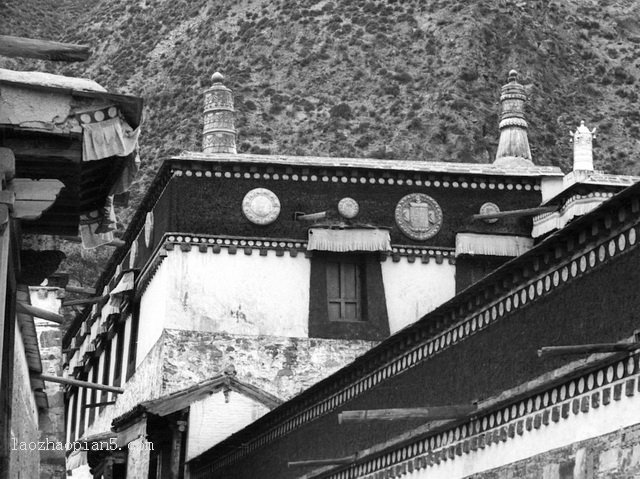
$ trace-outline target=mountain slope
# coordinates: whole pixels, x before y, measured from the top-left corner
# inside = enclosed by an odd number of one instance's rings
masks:
[[[569,166],[571,152],[567,134],[582,119],[599,127],[595,165],[610,172],[640,173],[637,163],[639,123],[636,79],[640,68],[640,7],[634,2],[597,2],[501,1],[492,0],[423,2],[280,0],[273,1],[191,0],[105,0],[95,2],[65,1],[67,19],[73,26],[59,40],[92,45],[93,55],[88,62],[65,66],[53,65],[60,73],[91,77],[112,90],[144,96],[147,107],[142,144],[146,184],[160,157],[186,149],[200,149],[202,93],[215,69],[223,72],[236,97],[238,141],[240,151],[401,158],[421,160],[492,162],[498,136],[498,93],[509,69],[517,68],[529,94],[530,141],[536,163]]]
[[[212,72],[223,71],[226,85],[234,90],[239,151],[253,152],[412,159],[422,161],[492,162],[498,139],[499,90],[509,70],[516,67],[530,97],[527,106],[531,147],[535,163],[571,168],[569,133],[582,119],[599,130],[594,152],[596,167],[614,173],[640,174],[640,117],[637,94],[640,65],[640,5],[634,1],[540,0],[407,1],[283,0],[0,0],[0,9],[10,14],[0,21],[0,32],[91,45],[93,54],[87,63],[67,64],[0,59],[0,67],[33,68],[95,79],[112,91],[145,97],[145,120],[141,142],[143,169],[133,192],[133,205],[141,197],[161,158],[185,149],[200,150],[202,122],[202,93],[209,85]]]

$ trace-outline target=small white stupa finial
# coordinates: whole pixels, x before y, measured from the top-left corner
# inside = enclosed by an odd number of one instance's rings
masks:
[[[594,169],[593,162],[592,141],[595,136],[596,128],[590,131],[585,125],[583,120],[575,132],[571,132],[574,149],[573,158],[573,171],[593,171]]]

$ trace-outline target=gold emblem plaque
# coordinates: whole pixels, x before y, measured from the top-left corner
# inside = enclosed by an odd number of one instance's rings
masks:
[[[395,217],[396,223],[402,232],[408,237],[414,240],[423,241],[433,237],[438,233],[441,227],[443,219],[442,211],[439,205],[434,199],[427,195],[422,193],[415,193],[404,196],[398,203],[395,210]]]

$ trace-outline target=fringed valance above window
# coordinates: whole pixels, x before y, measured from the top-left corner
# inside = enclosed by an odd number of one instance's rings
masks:
[[[128,271],[123,274],[119,282],[109,294],[109,300],[103,307],[100,313],[101,317],[101,322],[106,322],[107,318],[112,314],[119,314],[121,311],[123,296],[125,293],[134,289],[134,283],[135,277],[133,271]]]
[[[463,254],[474,255],[503,256],[516,257],[532,248],[533,244],[533,239],[528,237],[497,235],[470,233],[458,233],[456,236],[456,257]]]
[[[309,236],[307,250],[338,252],[377,251],[391,251],[391,247],[389,231],[385,229],[373,228],[309,228]]]

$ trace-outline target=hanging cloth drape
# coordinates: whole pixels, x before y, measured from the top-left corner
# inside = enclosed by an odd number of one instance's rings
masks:
[[[307,250],[313,250],[337,252],[372,251],[391,251],[389,230],[372,228],[350,228],[340,229],[318,228],[310,228],[309,233]]]
[[[516,257],[532,248],[533,244],[533,239],[527,237],[470,233],[458,233],[456,236],[456,248],[455,252],[456,256],[464,254],[473,255],[505,256]]]

